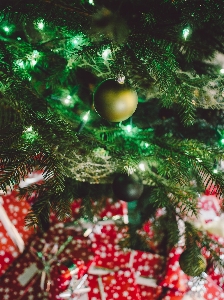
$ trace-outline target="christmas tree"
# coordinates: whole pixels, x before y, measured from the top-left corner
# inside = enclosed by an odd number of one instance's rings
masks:
[[[187,217],[198,218],[198,195],[208,189],[222,198],[224,183],[221,165],[224,154],[223,94],[224,66],[223,3],[212,0],[203,1],[169,0],[134,1],[102,0],[54,0],[25,0],[20,2],[9,1],[1,3],[0,52],[0,76],[1,80],[0,125],[1,168],[0,187],[4,192],[10,186],[16,185],[32,171],[42,169],[44,180],[41,184],[34,184],[20,189],[20,195],[28,197],[36,195],[32,210],[26,217],[27,225],[45,228],[52,210],[61,221],[70,215],[70,206],[74,199],[82,198],[82,216],[93,221],[94,211],[91,201],[97,201],[99,207],[103,205],[104,196],[131,202],[129,207],[133,219],[129,226],[130,238],[123,243],[130,248],[144,249],[144,243],[137,234],[143,223],[153,217],[155,232],[165,232],[167,248],[176,245],[182,234],[177,224],[180,220],[184,223],[187,257],[181,259],[197,265],[201,260],[194,261],[203,247],[210,249],[216,262],[223,263],[211,246],[213,242],[204,232],[197,229]],[[166,213],[159,220],[154,217],[158,208],[163,208]]]

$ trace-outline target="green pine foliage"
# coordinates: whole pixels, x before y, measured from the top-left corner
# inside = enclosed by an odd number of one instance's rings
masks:
[[[222,170],[213,171],[224,158],[224,149],[219,143],[223,130],[223,110],[224,98],[222,90],[223,82],[220,61],[214,60],[217,54],[224,55],[223,46],[224,6],[216,1],[182,1],[160,0],[142,1],[94,0],[93,4],[85,0],[63,1],[34,0],[16,1],[9,0],[6,4],[1,3],[0,25],[0,189],[4,190],[17,184],[35,169],[43,170],[44,183],[21,188],[21,196],[30,197],[35,191],[35,200],[27,219],[27,225],[46,228],[51,210],[55,213],[58,219],[65,220],[70,214],[70,204],[76,198],[83,198],[81,216],[93,220],[94,212],[103,206],[102,195],[112,195],[111,184],[116,173],[136,171],[150,191],[136,208],[141,214],[142,224],[130,228],[128,245],[133,248],[146,249],[136,231],[150,218],[155,220],[155,230],[166,232],[166,246],[171,247],[177,243],[180,235],[176,218],[185,220],[185,216],[198,216],[197,196],[211,185],[216,186],[219,197],[223,195],[224,183]],[[102,80],[118,77],[122,73],[125,77],[126,82],[137,91],[139,100],[138,107],[132,118],[120,123],[111,123],[101,118],[93,109],[93,91]],[[203,234],[186,224],[186,235],[196,235],[197,247],[201,245]],[[77,131],[83,116],[90,110],[90,117],[81,132]],[[155,215],[156,208],[164,208],[167,214],[157,221]],[[207,240],[202,245],[211,248],[211,241]],[[145,171],[139,170],[139,163],[144,163]],[[87,193],[83,193],[82,184],[87,184]],[[99,203],[93,210],[92,202]],[[212,87],[214,94],[209,92]]]

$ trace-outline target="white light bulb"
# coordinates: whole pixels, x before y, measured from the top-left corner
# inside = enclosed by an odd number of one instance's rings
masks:
[[[27,128],[26,131],[27,132],[31,132],[33,130],[32,126],[31,126]]]
[[[9,32],[10,31],[9,27],[6,26],[2,29],[6,32]]]
[[[90,111],[88,111],[83,117],[82,119],[85,121],[87,121],[89,118]]]
[[[190,30],[187,28],[186,27],[183,31],[183,36],[185,40],[186,40],[186,39],[190,33]]]
[[[140,170],[145,171],[145,167],[144,163],[140,163],[139,166]]]
[[[43,30],[44,26],[44,22],[42,20],[38,22],[37,25],[38,29]]]
[[[132,130],[132,126],[131,125],[127,125],[126,128],[125,128],[127,132],[131,132]]]
[[[102,54],[102,58],[105,60],[107,60],[111,54],[111,50],[109,49],[107,49],[103,51]]]

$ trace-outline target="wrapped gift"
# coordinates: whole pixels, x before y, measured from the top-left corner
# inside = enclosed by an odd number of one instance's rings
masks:
[[[25,227],[25,223],[24,219],[30,209],[30,205],[23,199],[19,200],[18,193],[15,189],[7,192],[7,194],[0,196],[0,239],[1,237],[0,250],[1,255],[0,258],[0,263],[1,267],[0,270],[0,274],[3,274],[7,268],[18,255],[24,251],[25,245],[28,241],[29,237],[33,234],[33,229],[29,229]]]
[[[43,299],[47,295],[48,299],[55,300],[55,297],[67,286],[62,284],[65,280],[60,281],[62,274],[62,270],[60,267],[66,260],[79,259],[82,263],[94,258],[90,250],[90,241],[82,236],[76,236],[73,231],[65,230],[63,223],[52,224],[48,232],[43,234],[37,234],[25,254],[20,256],[17,260],[3,277],[1,286],[3,290],[0,293],[0,299],[4,299],[3,297],[6,289],[9,295],[9,299],[19,299],[23,300],[30,299]],[[10,283],[13,277],[13,285]]]
[[[88,294],[88,300],[110,300],[114,299],[125,300],[141,300],[136,280],[134,270],[128,268],[126,269],[120,270],[116,272],[112,272],[107,275],[103,275],[102,277],[98,277],[95,275],[88,275],[88,286],[92,289]]]
[[[204,286],[205,288],[205,292],[203,296],[205,300],[211,300],[209,299],[218,300],[224,299],[224,293],[222,289],[214,282],[210,276],[207,276],[206,281]]]
[[[218,267],[211,266],[207,271],[207,273],[214,282],[220,287],[224,290],[224,281],[223,270],[222,270]]]
[[[116,271],[122,268],[126,268],[130,266],[129,265],[131,257],[131,251],[129,250],[121,250],[117,245],[107,244],[109,245],[103,244],[103,245],[99,245],[98,249],[94,252],[99,255],[97,255],[94,260],[95,267],[107,269],[111,271],[115,270]]]
[[[187,292],[186,291],[188,287],[187,283],[189,279],[189,275],[188,277],[180,268],[179,261],[180,254],[181,254],[183,250],[181,247],[176,247],[178,248],[173,248],[170,252],[168,256],[166,268],[165,273],[165,275],[162,281],[161,281],[159,285],[165,288],[167,288],[171,289],[175,291],[183,292]]]
[[[140,295],[140,299],[143,300],[149,300],[147,299],[153,300],[157,300],[161,294],[162,292],[162,288],[159,286],[157,286],[156,281],[155,279],[147,278],[140,276],[136,278],[136,281]]]
[[[212,280],[212,278],[205,273],[202,273],[202,276],[198,277],[191,278],[190,282],[189,280],[189,285],[190,289],[186,294],[184,298],[184,300],[211,300],[211,299],[215,300],[219,300],[224,299],[224,293],[222,289]]]
[[[185,294],[184,292],[176,291],[172,290],[168,290],[164,296],[163,296],[162,300],[182,300],[184,298]],[[193,300],[193,299],[194,298],[190,299]]]
[[[164,257],[157,254],[154,254],[141,251],[132,251],[133,258],[133,262],[131,266],[137,271],[139,272],[141,276],[146,277],[154,278],[158,279],[162,277],[163,276],[163,272],[165,261]]]
[[[120,200],[118,201],[113,201],[113,199],[109,198],[107,198],[106,201],[104,208],[99,212],[99,218],[103,219],[104,218],[111,218],[114,216],[122,216],[127,214],[127,209],[125,206],[128,204],[123,202],[125,201]]]
[[[220,215],[220,202],[218,198],[214,195],[204,195],[198,199],[198,205],[200,212],[200,219],[206,223],[212,221],[218,216]]]

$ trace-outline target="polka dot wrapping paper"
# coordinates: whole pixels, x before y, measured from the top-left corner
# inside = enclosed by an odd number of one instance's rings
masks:
[[[78,236],[74,230],[65,229],[63,223],[57,223],[55,224],[51,224],[49,231],[43,234],[36,234],[33,239],[28,249],[24,253],[20,255],[7,272],[2,276],[0,284],[0,299],[34,300],[38,299],[45,300],[43,299],[52,300],[60,299],[58,296],[62,290],[67,289],[66,285],[61,277],[62,273],[62,269],[60,267],[63,262],[67,260],[74,260],[80,259],[81,262],[86,264],[93,259],[93,255],[90,249],[90,243],[89,239],[82,236]],[[42,290],[40,286],[41,278],[41,272],[43,269],[43,265],[41,261],[35,253],[40,252],[44,253],[45,259],[48,260],[48,255],[53,249],[57,245],[56,249],[60,249],[60,246],[64,244],[71,235],[72,239],[71,241],[58,256],[56,261],[51,265],[50,272],[51,287],[49,292],[46,291],[47,279],[45,282],[44,290]],[[35,271],[33,278],[32,276],[33,270]],[[45,246],[45,252],[43,250]]]
[[[116,272],[112,272],[99,278],[94,275],[88,275],[88,284],[91,290],[88,294],[90,300],[111,300],[115,299],[120,300],[142,300],[136,283],[135,282],[135,274],[133,269],[127,269],[123,269]]]
[[[9,219],[21,237],[23,241],[26,245],[30,237],[33,233],[33,229],[28,229],[25,227],[25,223],[24,219],[30,209],[30,205],[23,199],[19,200],[18,193],[16,190],[8,191],[8,193],[1,196],[1,202],[6,213]],[[18,256],[20,252],[16,245],[4,227],[1,221],[1,215],[0,217],[0,274],[1,276],[17,256]]]
[[[189,280],[189,276],[186,275],[181,269],[179,263],[179,258],[183,250],[181,247],[176,247],[171,250],[168,256],[165,274],[164,278],[160,281],[159,285],[165,288],[167,288],[171,289],[175,291],[184,292],[186,292],[188,288],[187,284]]]

